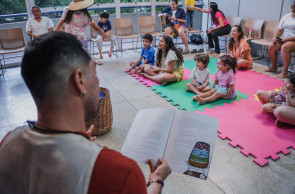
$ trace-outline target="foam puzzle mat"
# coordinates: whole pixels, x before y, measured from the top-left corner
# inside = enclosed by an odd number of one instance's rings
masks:
[[[190,81],[189,76],[190,72],[195,66],[194,60],[188,60],[184,62],[185,68],[185,73],[181,82],[170,84],[163,86],[151,81],[136,75],[132,75],[160,96],[171,102],[172,105],[176,106],[180,109],[184,109],[190,111],[200,111],[204,114],[215,117],[220,119],[220,123],[218,131],[220,139],[230,139],[229,144],[233,147],[241,147],[240,152],[246,156],[251,155],[256,159],[252,160],[260,166],[264,166],[269,163],[269,158],[275,160],[281,157],[277,153],[290,154],[290,148],[295,149],[295,128],[279,128],[275,126],[275,120],[274,116],[260,113],[262,105],[257,98],[256,94],[258,90],[271,91],[277,91],[283,86],[285,82],[251,70],[246,70],[238,71],[236,75],[236,83],[235,87],[237,91],[237,97],[234,101],[223,99],[219,99],[215,102],[199,105],[190,99],[196,94],[185,91],[186,85]],[[216,59],[210,58],[210,62],[208,66],[212,80],[213,74],[217,72]]]

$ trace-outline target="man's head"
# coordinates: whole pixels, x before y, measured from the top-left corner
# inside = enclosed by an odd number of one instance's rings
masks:
[[[41,16],[41,12],[40,8],[36,5],[35,4],[32,8],[32,12],[34,16],[35,19],[39,19]]]
[[[21,66],[21,74],[33,97],[39,110],[44,104],[54,107],[61,107],[66,103],[71,103],[71,100],[76,99],[81,99],[81,103],[83,103],[85,115],[85,119],[88,119],[96,113],[99,89],[98,80],[95,73],[95,66],[88,53],[83,47],[80,41],[74,36],[68,33],[58,32],[51,32],[35,39],[26,47]]]
[[[153,36],[150,34],[145,34],[143,37],[143,45],[147,50],[151,45],[153,40]]]
[[[291,12],[295,13],[295,0],[292,0],[291,3]]]
[[[106,23],[106,22],[109,18],[109,13],[107,12],[103,12],[99,15],[100,17],[100,22],[105,23]]]
[[[171,0],[170,3],[170,7],[173,9],[171,10],[176,10],[178,6],[178,0]]]

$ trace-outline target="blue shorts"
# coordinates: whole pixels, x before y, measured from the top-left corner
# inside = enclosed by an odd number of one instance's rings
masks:
[[[215,84],[216,92],[226,96],[228,92],[228,88],[227,87],[223,87],[216,85]],[[234,90],[229,99],[232,99],[237,96],[235,95],[234,94]]]

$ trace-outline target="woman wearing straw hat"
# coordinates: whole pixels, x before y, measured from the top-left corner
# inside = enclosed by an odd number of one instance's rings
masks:
[[[61,18],[58,24],[55,29],[55,31],[60,30],[64,23],[65,25],[65,31],[74,35],[81,41],[85,48],[88,48],[85,32],[88,25],[93,28],[97,31],[103,36],[105,35],[104,31],[92,22],[92,19],[87,9],[89,7],[93,5],[94,1],[95,0],[72,0],[72,1],[68,8],[65,9]],[[95,58],[95,62],[98,64],[102,64],[102,62]]]

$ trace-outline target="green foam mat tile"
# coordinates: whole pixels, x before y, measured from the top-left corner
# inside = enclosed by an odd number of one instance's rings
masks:
[[[151,89],[169,102],[172,101],[171,104],[175,106],[178,106],[178,109],[192,111],[204,111],[205,108],[209,108],[212,109],[217,105],[222,107],[224,103],[228,103],[229,104],[233,102],[231,101],[240,101],[240,99],[248,99],[248,95],[245,93],[241,93],[237,90],[236,89],[237,95],[237,96],[234,100],[224,99],[219,99],[215,101],[210,103],[206,103],[202,105],[199,105],[198,102],[194,102],[192,99],[196,94],[189,92],[186,91],[186,84],[192,81],[189,79],[183,81],[162,86],[163,85],[154,85]]]

